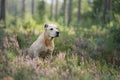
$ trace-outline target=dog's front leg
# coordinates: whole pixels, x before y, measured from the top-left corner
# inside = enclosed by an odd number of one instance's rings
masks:
[[[34,58],[38,57],[38,53],[39,52],[35,51],[34,52],[33,58]]]
[[[53,57],[52,53],[53,55],[53,51],[51,51],[50,53],[50,57],[51,61]]]

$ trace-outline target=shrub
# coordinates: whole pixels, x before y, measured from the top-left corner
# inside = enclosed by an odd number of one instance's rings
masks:
[[[23,68],[18,69],[16,73],[14,75],[14,79],[17,80],[36,80],[34,79],[35,75],[34,70],[27,68],[23,67]],[[28,76],[29,76],[29,77],[28,78]],[[33,76],[34,76],[34,77],[33,78]]]
[[[115,47],[117,50],[120,49],[120,27],[112,27],[110,31],[112,40],[115,46]]]

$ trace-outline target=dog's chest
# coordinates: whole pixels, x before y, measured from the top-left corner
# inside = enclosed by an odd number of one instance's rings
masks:
[[[44,49],[45,52],[50,53],[53,51],[54,47],[52,46],[45,46]]]
[[[45,47],[45,51],[48,51],[46,52],[51,51],[52,52],[54,48],[54,42],[47,39],[45,39],[45,45],[44,45]]]

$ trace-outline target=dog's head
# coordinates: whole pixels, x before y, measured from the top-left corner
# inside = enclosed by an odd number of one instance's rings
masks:
[[[45,28],[46,33],[48,33],[48,36],[54,38],[55,37],[59,37],[59,31],[56,25],[52,24],[45,24],[44,28]]]

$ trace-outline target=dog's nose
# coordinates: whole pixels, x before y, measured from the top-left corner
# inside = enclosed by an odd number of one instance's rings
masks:
[[[59,37],[59,32],[56,32],[56,37]]]
[[[59,35],[59,32],[56,32],[57,35]]]

